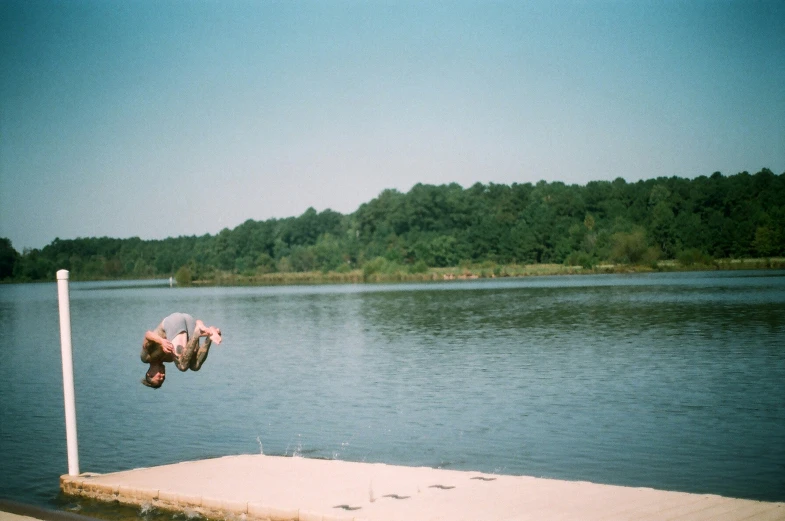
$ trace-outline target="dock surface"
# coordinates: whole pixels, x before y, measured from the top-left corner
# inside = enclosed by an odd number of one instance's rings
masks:
[[[145,505],[211,517],[282,521],[361,521],[529,521],[652,521],[679,520],[702,521],[785,521],[785,503],[747,500],[708,495],[528,477],[380,464],[257,455],[239,455],[103,474],[86,474],[60,477],[63,493],[129,504]]]

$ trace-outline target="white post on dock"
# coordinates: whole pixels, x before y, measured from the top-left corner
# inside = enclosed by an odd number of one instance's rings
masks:
[[[68,473],[72,476],[79,476],[78,448],[76,418],[71,335],[70,304],[68,281],[70,273],[66,270],[58,270],[57,275],[61,345],[65,415],[68,462]]]

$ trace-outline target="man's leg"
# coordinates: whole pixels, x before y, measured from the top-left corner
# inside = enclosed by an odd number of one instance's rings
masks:
[[[191,367],[196,365],[195,361],[199,358],[199,353],[204,349],[200,345],[200,337],[195,333],[186,344],[180,356],[176,356],[174,362],[177,367],[180,371],[185,371],[189,369],[194,370],[198,370],[206,357],[206,351],[202,354],[201,361],[195,369]],[[206,349],[209,352],[209,343],[205,343]]]
[[[201,367],[207,358],[212,342],[209,336],[202,345],[198,347],[198,348],[195,354],[191,359],[188,368],[193,371],[198,371]],[[196,342],[199,346],[199,340],[197,337]]]
[[[201,367],[209,354],[209,350],[213,341],[217,344],[220,344],[222,339],[220,329],[213,327],[205,327],[201,320],[197,320],[194,334],[187,344],[181,356],[175,358],[175,363],[179,370],[184,371],[190,369],[197,372]],[[200,346],[200,339],[202,335],[206,335],[205,343]]]

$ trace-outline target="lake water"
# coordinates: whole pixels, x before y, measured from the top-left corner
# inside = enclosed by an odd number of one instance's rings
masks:
[[[170,288],[165,284],[71,283],[71,304],[80,470],[100,473],[231,454],[254,453],[451,468],[785,501],[785,271],[674,274],[577,276],[421,284],[280,287]],[[67,470],[56,284],[0,285],[0,350],[0,497],[45,506],[62,507],[57,478]],[[224,344],[213,348],[202,371],[182,373],[169,366],[167,384],[155,391],[138,383],[146,368],[138,359],[142,336],[171,311],[183,310],[224,329]]]

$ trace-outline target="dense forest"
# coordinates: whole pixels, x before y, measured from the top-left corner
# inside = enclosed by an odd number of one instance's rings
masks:
[[[329,209],[318,213],[312,207],[298,217],[260,221],[250,220],[214,235],[190,236],[156,240],[100,238],[55,239],[45,248],[16,251],[9,240],[0,238],[0,281],[52,281],[57,269],[69,269],[74,280],[166,277],[177,276],[179,282],[216,280],[218,274],[252,277],[267,273],[328,272],[344,273],[359,270],[366,275],[382,270],[421,273],[433,268],[454,266],[556,263],[589,269],[600,264],[637,264],[657,267],[656,263],[674,259],[682,264],[711,263],[712,259],[785,257],[785,175],[764,169],[754,175],[744,172],[728,177],[718,173],[693,179],[670,177],[628,183],[623,179],[590,182],[584,186],[544,182],[506,185],[478,183],[466,189],[457,184],[435,186],[416,184],[407,194],[388,189],[347,216]]]

